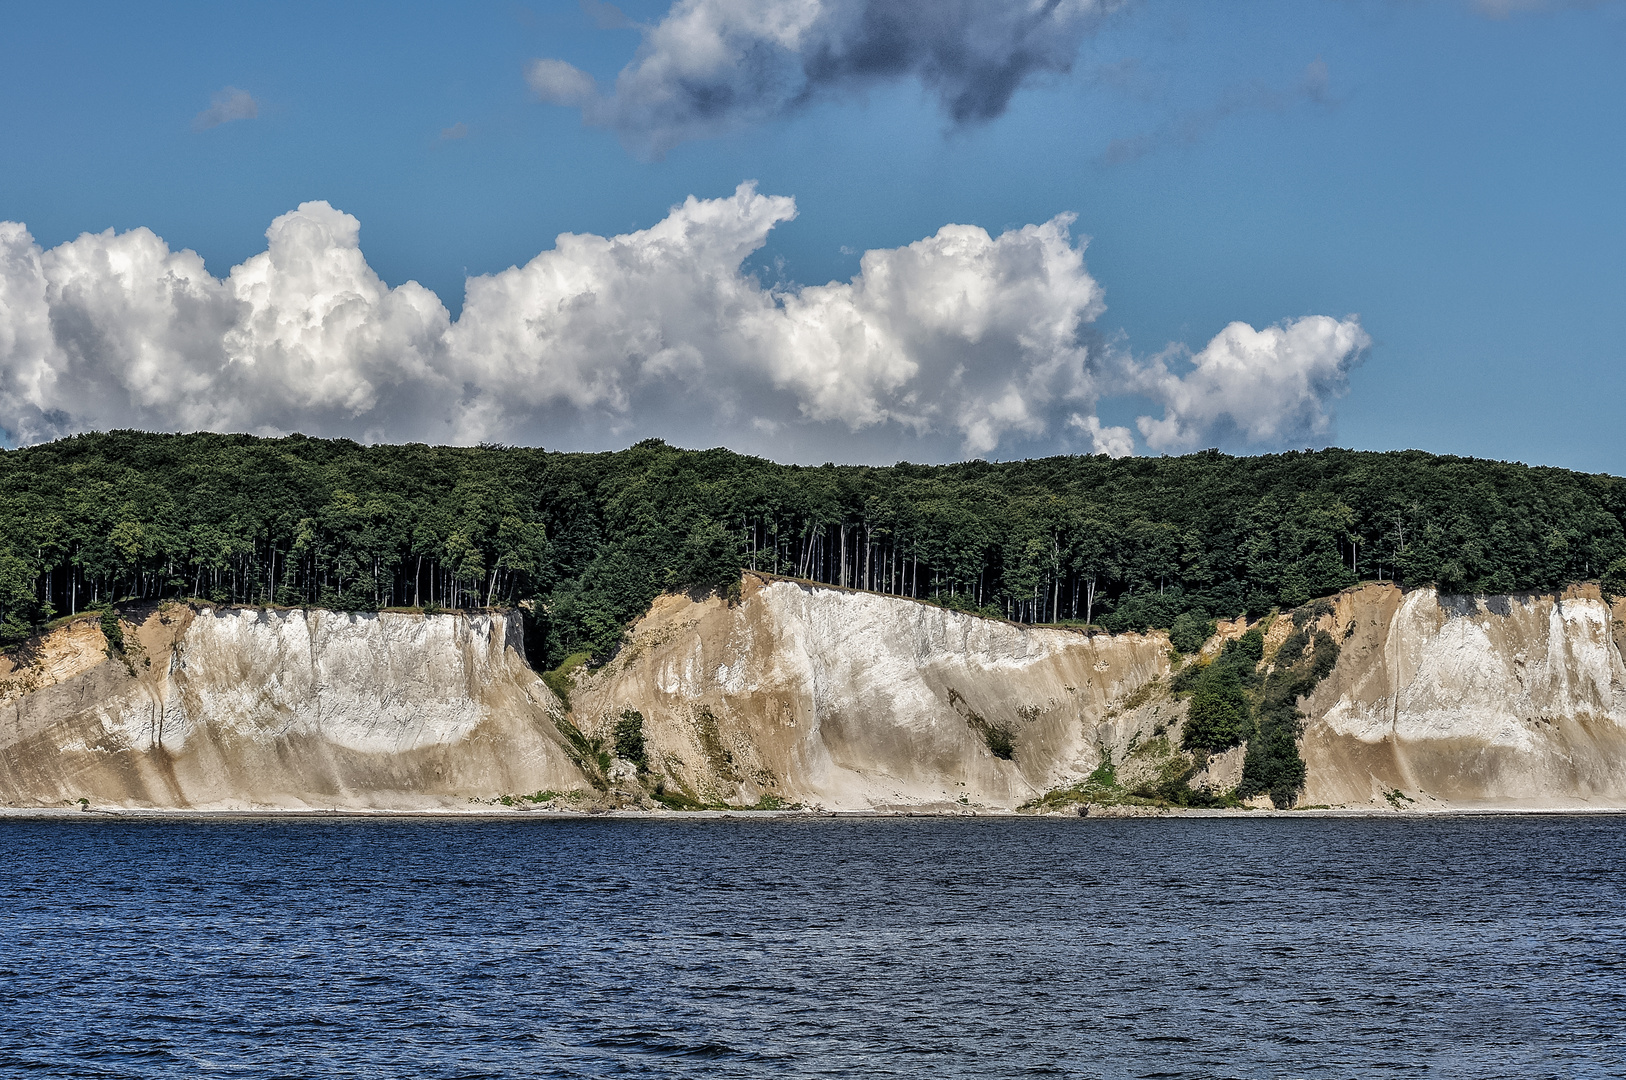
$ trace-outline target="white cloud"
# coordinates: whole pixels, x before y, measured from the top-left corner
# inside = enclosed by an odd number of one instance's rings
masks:
[[[1312,318],[1259,332],[1234,324],[1197,356],[1193,373],[1176,377],[1161,358],[1146,367],[1098,355],[1084,340],[1104,305],[1065,215],[994,236],[975,226],[951,225],[901,248],[867,251],[852,280],[805,287],[764,286],[743,264],[796,209],[791,198],[761,195],[748,183],[724,199],[688,199],[651,228],[618,236],[568,234],[523,266],[468,280],[462,316],[454,323],[436,295],[412,281],[391,289],[367,266],[356,219],[321,202],[307,203],[271,223],[267,248],[217,280],[192,251],[175,251],[147,229],[91,234],[43,251],[20,224],[0,223],[0,428],[21,444],[92,429],[229,430],[465,443],[491,439],[593,448],[653,435],[801,460],[895,460],[899,452],[926,459],[1068,445],[1068,432],[1082,433],[1094,451],[1118,456],[1135,450],[1130,429],[1105,426],[1092,414],[1102,392],[1134,390],[1166,403],[1164,420],[1141,419],[1141,431],[1154,450],[1184,444],[1230,424],[1243,439],[1266,441],[1325,427],[1324,399],[1342,388],[1342,372],[1367,339],[1354,323]]]
[[[530,84],[547,101],[582,108],[587,122],[615,129],[632,147],[657,155],[685,140],[706,137],[786,113],[816,97],[909,77],[920,80],[955,123],[989,119],[1003,113],[1014,91],[1037,74],[1068,71],[1084,37],[1124,0],[942,0],[928,5],[909,0],[678,0],[659,24],[640,28],[645,38],[634,60],[621,71],[611,93],[601,95],[593,78],[561,60],[536,60],[526,72]]]
[[[1104,426],[1097,416],[1074,413],[1068,418],[1067,426],[1083,431],[1091,438],[1092,453],[1106,455],[1113,458],[1132,456],[1135,451],[1134,438],[1130,428],[1122,426]]]
[[[1101,311],[1101,289],[1087,273],[1065,217],[992,237],[980,228],[954,225],[904,248],[866,253],[854,280],[787,291],[768,289],[741,268],[776,224],[795,216],[794,201],[742,186],[730,198],[687,201],[650,229],[615,237],[567,234],[525,266],[469,280],[463,314],[454,325],[437,297],[412,281],[391,290],[368,266],[359,247],[359,223],[324,203],[308,203],[272,222],[267,249],[216,280],[192,251],[175,252],[148,230],[91,234],[42,252],[21,225],[4,225],[0,327],[0,424],[22,443],[109,426],[277,431],[450,441],[537,436],[567,423],[631,426],[699,416],[714,437],[744,428],[771,434],[786,425],[858,431],[880,427],[955,438],[968,453],[986,453],[1009,435],[1041,436],[1057,401],[1094,404],[1080,329]]]
[[[267,251],[234,268],[226,280],[213,278],[193,251],[174,252],[148,229],[87,235],[42,252],[20,224],[0,224],[0,390],[0,423],[18,442],[32,442],[82,430],[119,426],[281,432],[303,428],[313,433],[386,434],[390,410],[421,407],[414,395],[446,390],[445,376],[437,367],[449,316],[434,294],[412,282],[391,291],[367,266],[358,247],[359,223],[323,203],[308,203],[272,223]]]
[[[1346,392],[1348,373],[1372,343],[1354,316],[1340,321],[1326,316],[1312,316],[1257,330],[1242,322],[1232,322],[1191,359],[1192,369],[1183,376],[1169,372],[1166,356],[1157,358],[1134,376],[1135,388],[1164,404],[1164,417],[1139,416],[1137,426],[1149,447],[1159,451],[1188,449],[1234,437],[1256,444],[1279,444],[1289,440],[1323,436],[1330,428],[1327,400]]]
[[[596,84],[592,77],[564,61],[548,59],[539,59],[531,62],[526,71],[527,82],[542,99],[554,104],[575,107],[584,107],[595,101],[597,94]]]
[[[199,132],[217,127],[225,123],[256,118],[258,114],[258,104],[250,94],[235,87],[228,86],[212,94],[210,106],[195,116],[192,125],[193,130]]]

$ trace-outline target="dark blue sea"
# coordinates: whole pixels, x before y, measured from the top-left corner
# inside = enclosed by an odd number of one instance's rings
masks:
[[[1021,820],[866,819],[570,820],[0,821],[0,1075],[67,1077],[1472,1077],[1623,1077],[1626,1066],[1626,819],[1505,817],[1441,819]]]

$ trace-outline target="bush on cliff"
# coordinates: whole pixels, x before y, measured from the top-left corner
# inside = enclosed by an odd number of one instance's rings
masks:
[[[1626,597],[1626,557],[1615,560],[1609,565],[1602,576],[1601,583],[1603,594],[1611,600],[1622,597]]]
[[[1220,656],[1205,667],[1189,667],[1173,685],[1176,691],[1190,691],[1190,701],[1187,718],[1182,733],[1183,749],[1202,753],[1216,752],[1238,745],[1250,737],[1253,724],[1250,706],[1244,691],[1245,681],[1250,681],[1262,653],[1263,636],[1257,627],[1240,637],[1227,642]]]
[[[1180,614],[1172,620],[1169,631],[1171,646],[1182,654],[1197,653],[1217,629],[1215,622],[1199,611],[1189,611]]]
[[[1267,792],[1278,807],[1292,807],[1305,783],[1306,767],[1297,747],[1303,721],[1297,702],[1312,691],[1336,666],[1340,646],[1327,631],[1314,631],[1302,624],[1290,633],[1275,653],[1268,676],[1258,671],[1263,659],[1263,635],[1258,626],[1227,644],[1220,657],[1205,667],[1196,664],[1183,670],[1171,684],[1173,691],[1189,695],[1189,707],[1182,734],[1182,748],[1204,755],[1247,743],[1242,779],[1235,794],[1240,799]]]
[[[648,760],[643,728],[644,718],[638,710],[627,709],[622,711],[615,725],[613,739],[616,756],[635,764],[640,772],[648,772]]]

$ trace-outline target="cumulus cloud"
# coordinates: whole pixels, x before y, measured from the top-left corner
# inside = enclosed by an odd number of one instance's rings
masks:
[[[956,124],[990,119],[1003,113],[1016,89],[1038,75],[1068,71],[1085,36],[1124,0],[941,0],[927,5],[910,0],[678,0],[659,24],[643,28],[642,46],[608,91],[601,91],[592,77],[559,59],[535,60],[526,73],[531,86],[545,101],[582,109],[586,122],[616,130],[631,147],[657,155],[685,140],[706,137],[782,115],[818,97],[906,78],[918,79]],[[589,9],[603,25],[603,4]]]
[[[1168,370],[1169,354],[1155,359],[1133,375],[1135,387],[1164,405],[1164,417],[1139,416],[1136,424],[1148,446],[1157,451],[1183,450],[1235,438],[1257,445],[1323,437],[1331,425],[1326,402],[1346,391],[1348,374],[1372,343],[1354,317],[1338,320],[1325,316],[1311,316],[1258,330],[1242,322],[1233,322],[1190,359],[1192,369],[1182,376]]]
[[[1067,419],[1067,426],[1079,430],[1089,437],[1092,454],[1104,454],[1113,458],[1132,456],[1135,451],[1134,437],[1130,429],[1122,426],[1104,426],[1097,416],[1074,413]]]
[[[468,280],[463,314],[454,324],[437,296],[413,282],[390,289],[368,266],[359,247],[359,222],[324,203],[308,203],[272,222],[267,249],[216,280],[192,251],[174,251],[147,229],[91,234],[43,251],[20,224],[0,227],[0,421],[15,441],[32,442],[79,430],[117,426],[324,433],[380,439],[546,438],[564,425],[660,423],[678,414],[704,418],[710,432],[816,426],[852,432],[876,428],[953,437],[967,454],[987,453],[1009,436],[1041,436],[1058,401],[1093,405],[1093,383],[1080,332],[1101,310],[1101,289],[1086,271],[1067,216],[995,235],[957,224],[903,248],[867,252],[853,280],[793,289],[765,287],[741,266],[776,224],[795,216],[794,201],[742,186],[729,198],[687,201],[652,228],[616,237],[569,234],[524,266]]]
[[[320,202],[278,218],[268,231],[269,249],[234,268],[224,281],[210,275],[195,252],[174,252],[148,229],[90,234],[43,252],[20,224],[0,225],[0,424],[19,442],[37,441],[80,430],[117,426],[281,432],[298,429],[368,435],[367,418],[424,408],[423,394],[444,387],[445,375],[436,367],[449,316],[434,294],[412,282],[391,290],[367,266],[357,245],[358,222]]]
[[[208,130],[230,122],[257,118],[258,112],[258,103],[249,93],[235,87],[228,86],[212,94],[210,106],[195,116],[191,128],[196,132]]]
[[[322,202],[307,203],[271,223],[266,250],[215,279],[193,251],[174,251],[148,229],[88,234],[46,251],[17,223],[0,223],[0,427],[19,444],[109,427],[344,435],[365,440],[524,441],[559,447],[615,445],[651,434],[798,460],[932,458],[1076,445],[1120,457],[1136,449],[1130,429],[1103,425],[1093,412],[1105,393],[1137,392],[1165,404],[1163,420],[1140,419],[1140,431],[1153,450],[1186,445],[1228,427],[1242,440],[1267,442],[1326,428],[1325,405],[1367,339],[1355,322],[1312,318],[1259,331],[1234,323],[1195,357],[1187,375],[1171,373],[1168,355],[1142,365],[1088,344],[1090,325],[1104,311],[1101,288],[1087,270],[1068,215],[994,235],[974,226],[948,225],[909,246],[865,252],[854,278],[811,286],[765,285],[744,267],[776,225],[795,217],[795,203],[742,185],[726,199],[688,199],[651,228],[618,236],[566,234],[525,265],[468,280],[462,315],[454,322],[437,296],[413,281],[391,288],[366,264],[357,220]]]

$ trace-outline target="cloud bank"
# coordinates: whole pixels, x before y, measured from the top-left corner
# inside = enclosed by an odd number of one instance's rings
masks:
[[[1152,450],[1196,445],[1220,432],[1251,444],[1281,442],[1327,431],[1326,407],[1369,342],[1357,322],[1316,316],[1260,330],[1233,323],[1177,373],[1185,356],[1175,349],[1145,364],[1087,341],[1104,305],[1065,215],[993,236],[977,226],[950,225],[906,247],[866,251],[852,280],[805,287],[766,287],[742,266],[796,206],[744,183],[726,199],[689,199],[650,229],[613,237],[567,234],[526,265],[467,280],[464,310],[455,323],[438,296],[414,282],[389,288],[365,262],[358,221],[323,202],[307,203],[271,223],[267,249],[215,279],[191,250],[174,251],[149,229],[89,234],[44,251],[20,223],[0,223],[0,427],[18,444],[110,427],[342,435],[369,441],[523,441],[556,447],[615,445],[651,434],[805,460],[864,460],[903,450],[925,458],[1043,449],[1127,454],[1136,448],[1128,427],[1103,425],[1094,413],[1103,395],[1137,392],[1163,405],[1163,419],[1141,418],[1138,428]]]
[[[559,59],[534,60],[526,74],[531,86],[545,101],[582,109],[585,122],[614,129],[635,150],[658,155],[678,144],[781,116],[814,99],[905,78],[918,79],[955,124],[986,120],[1002,115],[1016,89],[1038,75],[1068,71],[1083,39],[1124,0],[941,0],[925,5],[912,0],[678,0],[659,24],[644,28],[642,47],[606,93],[590,75]]]

